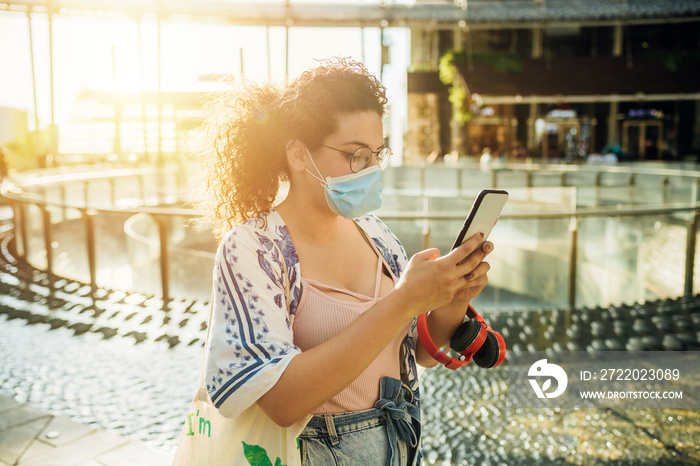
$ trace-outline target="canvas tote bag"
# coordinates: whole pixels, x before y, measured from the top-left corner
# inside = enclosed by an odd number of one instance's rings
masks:
[[[203,360],[199,386],[186,418],[175,455],[173,466],[299,466],[301,463],[297,440],[306,423],[296,424],[288,428],[283,428],[275,424],[255,403],[236,418],[226,418],[221,415],[213,404],[204,384],[205,368]],[[209,339],[213,310],[212,306],[210,313],[205,346],[205,352],[209,345]]]

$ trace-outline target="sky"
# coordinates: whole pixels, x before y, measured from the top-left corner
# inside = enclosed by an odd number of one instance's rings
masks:
[[[68,121],[76,97],[82,88],[132,91],[157,89],[157,28],[155,20],[144,19],[140,24],[134,19],[58,15],[53,22],[55,119],[59,126]],[[164,91],[201,90],[212,84],[200,81],[200,76],[230,74],[240,78],[242,50],[244,72],[247,78],[264,82],[268,77],[266,28],[196,23],[169,20],[161,25],[162,68],[161,84]],[[362,48],[362,30],[358,28],[290,28],[290,49],[289,72],[291,78],[314,65],[315,60],[335,56],[350,56],[363,61],[373,73],[380,75],[380,31],[375,28],[365,28],[364,33],[364,55]],[[30,130],[34,128],[34,106],[28,17],[24,12],[0,11],[0,60],[3,70],[0,74],[0,106],[27,110]],[[48,22],[46,14],[34,13],[31,22],[40,130],[50,124],[50,94]],[[405,29],[387,30],[387,39],[392,45],[392,64],[384,69],[385,76],[404,76],[408,60],[408,33]],[[283,28],[270,28],[270,76],[273,81],[283,81],[285,76],[285,32]],[[389,99],[392,104],[392,93],[400,96],[406,89],[393,89],[389,86]],[[143,47],[143,71],[140,65],[139,39]]]

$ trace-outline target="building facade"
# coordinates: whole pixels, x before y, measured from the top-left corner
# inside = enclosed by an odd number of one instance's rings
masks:
[[[531,157],[545,161],[581,161],[591,154],[615,153],[622,160],[696,160],[700,150],[700,1],[637,0],[573,2],[555,0],[469,1],[464,18],[452,29],[412,29],[412,69],[408,75],[409,115],[421,115],[419,119],[409,119],[407,159],[417,160],[435,151],[443,154],[455,150],[462,154],[479,155],[484,147],[515,159]],[[461,102],[450,101],[450,87],[457,85],[462,89]],[[452,84],[443,76],[452,68]]]
[[[247,2],[240,0],[212,0],[205,2],[186,2],[175,0],[93,0],[13,0],[0,2],[0,11],[26,12],[30,37],[32,16],[47,16],[49,47],[52,51],[52,19],[57,15],[119,16],[135,21],[154,18],[158,26],[172,20],[284,28],[285,76],[289,73],[289,32],[290,28],[329,27],[377,28],[380,32],[381,70],[394,60],[384,38],[387,27],[411,30],[410,58],[411,66],[407,78],[408,106],[406,128],[398,127],[398,139],[405,137],[404,163],[418,162],[451,152],[478,156],[484,148],[519,159],[533,157],[548,161],[560,160],[577,161],[591,154],[613,151],[620,157],[635,160],[670,159],[695,159],[700,152],[700,35],[700,0],[383,0],[324,4],[302,0]],[[59,146],[54,113],[54,71],[49,59],[51,113],[49,155],[56,158]],[[152,138],[136,136],[132,146],[147,151]],[[155,62],[160,76],[161,48],[159,39]],[[146,125],[150,119],[139,114],[133,118]],[[440,70],[449,77],[447,85],[440,78]],[[131,150],[117,143],[115,151]],[[269,40],[266,61],[270,65]]]

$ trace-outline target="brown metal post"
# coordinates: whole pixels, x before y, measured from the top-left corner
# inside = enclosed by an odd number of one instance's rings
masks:
[[[65,183],[61,182],[59,185],[59,189],[61,202],[63,206],[62,209],[62,220],[66,221],[67,215],[67,206],[66,208],[67,203],[66,190]]]
[[[32,12],[31,7],[27,13],[28,24],[29,40],[30,58],[32,78],[33,104],[34,118],[35,125],[34,130],[34,136],[38,135],[40,123],[38,113],[37,85],[36,80],[35,57],[34,58],[33,42],[32,21],[31,16]],[[33,156],[36,156],[36,146],[37,138],[35,137],[33,141],[34,143],[34,151]]]
[[[432,247],[432,242],[431,221],[427,217],[430,207],[430,202],[429,198],[423,195],[422,200],[424,217],[423,224],[422,234],[423,242],[423,250],[428,249]]]
[[[666,204],[670,202],[670,179],[668,176],[664,176],[661,180],[662,190],[662,195],[663,203]]]
[[[143,128],[144,150],[144,159],[147,163],[151,161],[149,157],[148,146],[148,139],[147,118],[146,109],[145,88],[143,48],[142,27],[141,21],[142,19],[140,15],[137,20],[138,38],[140,84],[141,84],[141,89],[140,93],[141,101],[141,115]]]
[[[38,206],[42,213],[44,236],[44,243],[46,254],[46,269],[45,269],[49,283],[49,288],[51,292],[53,289],[53,263],[52,230],[51,217],[50,213],[45,205],[38,205]]]
[[[95,233],[93,216],[89,213],[87,209],[83,208],[80,211],[84,224],[86,232],[86,243],[88,263],[90,279],[90,283],[93,299],[97,290],[96,269],[96,254]]]
[[[595,175],[595,179],[594,183],[596,187],[598,187],[602,186],[602,182],[603,172],[601,171],[597,171]]]
[[[158,227],[160,247],[160,261],[161,281],[162,289],[163,309],[167,310],[170,299],[169,288],[169,268],[168,245],[168,237],[167,218],[159,215],[153,215]]]
[[[162,82],[162,46],[161,48],[162,37],[161,30],[162,18],[159,11],[159,15],[157,19],[157,122],[158,126],[157,133],[158,140],[157,149],[158,152],[157,157],[157,163],[160,167],[164,164],[164,160],[162,143],[163,109]]]
[[[568,295],[568,301],[569,309],[574,309],[576,304],[577,271],[578,233],[578,226],[579,220],[576,216],[572,216],[570,227],[570,243],[569,272]]]
[[[83,193],[84,207],[88,207],[89,203],[89,183],[86,179],[84,182],[83,180]]]
[[[111,204],[115,206],[116,198],[116,192],[115,181],[114,177],[110,177],[109,180],[110,192],[111,199]]]
[[[699,213],[697,209],[693,214],[692,218],[689,222],[687,227],[686,250],[685,276],[684,291],[684,295],[687,297],[693,297],[694,281],[694,262],[696,250],[696,241],[698,228]]]
[[[692,187],[692,200],[696,208],[687,226],[686,243],[685,279],[684,288],[684,294],[687,298],[693,296],[694,284],[694,260],[695,260],[698,225],[700,214],[698,207],[698,202],[700,195],[700,180],[694,180]]]
[[[285,27],[285,80],[286,82],[289,78],[289,49],[290,51],[289,42],[289,25],[288,23]]]
[[[628,186],[628,202],[630,205],[634,205],[635,193],[636,180],[636,176],[634,173],[630,173],[628,176],[627,182]]]
[[[601,189],[603,185],[603,171],[600,170],[596,172],[594,179],[594,184],[595,188],[594,192],[595,200],[594,205],[599,207],[600,203]]]
[[[51,165],[55,166],[58,153],[58,132],[55,119],[55,79],[53,61],[53,17],[54,13],[53,8],[50,8],[48,12],[48,24],[49,46],[49,70],[50,92],[50,109],[51,113],[50,134],[50,149]]]
[[[15,254],[27,261],[27,237],[26,224],[24,212],[25,212],[23,203],[19,202],[13,202],[12,204],[13,212],[15,233],[15,238],[19,238],[21,245],[21,253],[16,241]]]
[[[25,204],[19,204],[20,220],[21,230],[21,234],[23,249],[23,256],[26,262],[29,260],[29,252],[31,251],[31,247],[29,244],[28,236],[27,219],[27,210]]]

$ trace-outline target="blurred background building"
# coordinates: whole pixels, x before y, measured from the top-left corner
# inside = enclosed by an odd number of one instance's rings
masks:
[[[700,42],[699,3],[694,1],[638,0],[572,2],[552,0],[518,1],[469,1],[464,15],[451,27],[424,26],[411,28],[411,70],[408,75],[408,91],[411,115],[422,115],[425,131],[413,131],[415,152],[424,153],[436,149],[443,154],[453,149],[479,155],[485,146],[496,152],[523,157],[523,153],[545,160],[581,160],[590,155],[612,150],[630,160],[662,160],[696,159],[700,146],[700,82],[695,76],[700,65],[698,46]],[[453,110],[448,87],[460,87],[466,101]],[[456,112],[466,124],[455,127],[449,124]]]
[[[313,64],[313,59],[345,53],[364,61],[388,86],[392,111],[388,127],[392,146],[409,164],[423,162],[431,153],[479,156],[484,148],[519,159],[583,161],[591,154],[611,153],[628,160],[694,160],[700,152],[700,86],[694,72],[699,67],[700,3],[694,0],[593,0],[581,3],[562,0],[383,1],[345,2],[225,1],[189,2],[174,0],[125,1],[19,0],[0,3],[5,23],[3,57],[12,64],[2,83],[3,91],[26,114],[2,113],[4,143],[13,153],[29,151],[36,165],[82,161],[107,156],[114,160],[157,160],[187,150],[187,132],[200,124],[202,94],[224,79],[282,80]],[[26,158],[11,164],[20,168],[28,164]]]

